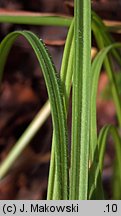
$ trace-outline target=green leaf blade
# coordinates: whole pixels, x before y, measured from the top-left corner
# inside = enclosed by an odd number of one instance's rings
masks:
[[[61,83],[59,77],[57,77],[57,73],[55,68],[42,41],[38,40],[40,39],[32,33],[27,31],[16,31],[18,32],[11,33],[3,40],[0,46],[0,64],[2,65],[1,70],[1,77],[2,75],[2,71],[3,71],[7,56],[13,43],[17,37],[21,35],[25,37],[32,47],[41,66],[47,88],[50,101],[52,116],[53,123],[53,127],[55,132],[56,142],[55,151],[56,163],[56,167],[58,175],[57,182],[58,187],[57,196],[58,199],[68,199],[68,148],[67,129],[65,112],[63,100],[61,92],[62,92],[61,87]]]
[[[89,142],[89,118],[90,96],[90,79],[91,57],[91,16],[90,1],[85,1],[75,0],[75,24],[74,43],[75,47],[74,60],[73,88],[73,92],[72,99],[73,97],[72,106],[72,143],[71,160],[71,164],[70,199],[87,199],[88,182],[88,178]]]

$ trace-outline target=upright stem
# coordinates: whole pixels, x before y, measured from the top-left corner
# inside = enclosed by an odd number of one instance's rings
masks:
[[[70,186],[70,199],[82,199],[87,200],[88,181],[88,177],[89,143],[89,125],[90,103],[90,87],[91,73],[90,75],[91,67],[91,0],[75,0],[75,6],[74,4],[75,12],[74,10],[75,24],[74,41],[75,45],[74,68],[73,82],[72,109],[72,140],[71,159],[71,163]]]

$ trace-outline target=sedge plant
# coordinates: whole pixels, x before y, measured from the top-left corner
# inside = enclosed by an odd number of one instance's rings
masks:
[[[7,173],[10,168],[47,118],[51,111],[53,127],[53,131],[50,166],[48,182],[47,200],[76,200],[99,199],[105,199],[105,196],[102,183],[103,164],[107,139],[110,133],[115,143],[115,154],[113,184],[112,182],[113,199],[121,199],[121,139],[118,130],[121,126],[121,106],[119,90],[116,82],[112,63],[110,59],[114,58],[117,64],[121,65],[120,49],[121,43],[115,43],[109,31],[120,29],[120,26],[107,28],[102,21],[91,9],[91,0],[74,0],[74,17],[56,16],[52,14],[28,14],[21,13],[15,14],[2,12],[0,15],[0,22],[21,23],[26,24],[60,26],[65,26],[69,28],[65,44],[60,73],[58,73],[45,45],[34,33],[27,31],[16,31],[9,34],[0,42],[0,78],[2,79],[5,63],[11,48],[14,42],[19,36],[23,36],[27,40],[34,52],[42,70],[49,98],[47,102],[14,146],[0,166],[0,178],[2,179]],[[97,135],[96,104],[96,100],[99,77],[102,65],[105,67],[111,86],[111,93],[116,109],[118,123],[117,127],[110,125],[105,125]],[[67,119],[69,108],[69,102],[71,89],[72,87],[72,106],[71,143],[69,143],[68,134]],[[92,31],[100,51],[91,63],[91,31]],[[70,145],[72,151],[68,151]]]

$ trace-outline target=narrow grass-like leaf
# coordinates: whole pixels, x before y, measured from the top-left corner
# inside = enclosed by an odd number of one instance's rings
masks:
[[[114,76],[111,62],[109,56],[106,56],[104,63],[104,65],[106,69],[107,74],[109,78],[109,80],[111,84],[111,91],[114,103],[115,103],[116,110],[118,121],[121,128],[121,115],[120,117],[121,109],[121,105],[119,93],[117,84],[115,78],[115,76]],[[103,48],[104,46],[104,41],[103,37],[100,37],[99,33],[97,38],[96,36],[96,38],[100,48]],[[116,51],[115,52],[116,54]]]
[[[63,16],[65,15],[61,16],[54,14],[39,13],[29,12],[17,11],[19,12],[14,11],[12,12],[3,10],[1,11],[0,12],[0,23],[6,23],[21,24],[34,25],[38,25],[51,26],[49,25],[56,26],[65,26],[69,27],[71,23],[72,19],[71,17]]]
[[[100,71],[104,61],[107,55],[111,50],[111,49],[115,49],[121,47],[121,44],[119,43],[115,43],[117,44],[113,44],[101,50],[97,55],[94,60],[92,64],[92,76],[91,89],[92,87],[91,96],[92,100],[91,101],[91,112],[90,116],[91,120],[90,135],[91,142],[90,143],[91,147],[92,159],[93,167],[95,167],[95,168],[95,172],[93,168],[93,171],[94,172],[90,172],[89,185],[93,185],[94,184],[97,173],[96,169],[97,171],[98,170],[95,164],[93,163],[98,164],[98,158],[100,153],[99,148],[99,146],[97,146],[98,141],[97,140],[97,134],[96,117],[96,99],[98,83]],[[95,156],[96,154],[96,158],[95,160]],[[96,184],[95,187],[96,189]]]
[[[110,57],[105,56],[105,59],[104,64],[106,68],[107,73],[109,78],[110,84],[111,82],[111,87],[113,99],[116,107],[116,109],[119,125],[121,125],[121,119],[120,115],[121,111],[121,105],[119,95],[119,93],[116,81],[113,72],[109,58]],[[94,18],[96,19],[97,23],[95,25],[95,21],[93,21],[93,25],[92,26],[95,37],[98,45],[101,50],[104,47],[112,44],[112,39],[111,41],[107,34],[106,28],[102,22],[100,20],[97,15],[94,14]],[[119,52],[117,52],[116,48],[115,50],[115,46],[111,51],[110,53],[112,53],[118,61],[119,63],[120,59]],[[96,137],[96,132],[95,131],[95,127],[91,127],[92,129],[92,130],[91,134],[95,134],[93,137]],[[91,141],[92,145],[96,145],[96,142]]]
[[[106,125],[108,126],[105,126],[101,129],[98,140],[98,149],[95,150],[94,160],[93,161],[90,172],[90,180],[89,195],[89,199],[102,199],[104,198],[102,186],[102,177],[104,158],[106,146],[106,142],[109,135],[112,135],[113,138],[115,143],[115,162],[113,178],[113,199],[120,199],[121,197],[121,174],[120,169],[121,171],[121,139],[116,128],[115,127],[111,125]],[[118,192],[117,190],[118,187]]]
[[[121,170],[120,172],[121,168],[121,164],[119,160],[121,157],[120,158],[118,157],[117,159],[117,154],[115,156],[113,167],[113,173],[111,185],[112,187],[112,200],[121,200]],[[121,152],[117,153],[120,154],[121,156]]]
[[[62,83],[63,93],[64,105],[65,103],[66,116],[67,118],[67,114],[68,106],[70,92],[71,84],[73,69],[73,36],[74,26],[74,22],[72,22],[72,23],[69,30],[66,41],[64,51],[62,62],[61,70],[60,74]],[[50,199],[54,199],[55,195],[56,186],[55,182],[56,175],[57,175],[55,167],[55,154],[54,150],[55,136],[53,135],[52,147],[50,164],[49,179],[48,184],[48,188],[47,199],[52,200]]]
[[[89,170],[89,180],[88,195],[88,199],[91,200],[104,200],[104,194],[102,184],[102,173],[100,171],[99,160],[99,156],[98,147],[95,152],[94,159]]]
[[[75,10],[74,14],[75,18],[74,44],[75,48],[74,59],[74,66],[73,83],[72,106],[72,143],[71,156],[70,191],[70,199],[87,199],[88,181],[88,172],[89,140],[89,118],[90,96],[90,78],[91,72],[90,74],[91,56],[91,15],[90,4],[91,4],[89,0],[85,1],[75,0]]]
[[[96,122],[96,101],[97,89],[99,77],[100,71],[104,61],[107,55],[111,49],[121,47],[121,44],[120,43],[116,43],[111,45],[106,48],[102,49],[97,55],[94,60],[92,66],[92,80],[91,84],[92,88],[91,94],[92,98],[91,103],[91,132],[90,136],[91,134],[91,144],[93,147],[92,146],[93,152],[93,156],[94,154],[97,142],[97,137],[96,133],[97,135]]]
[[[99,164],[101,172],[102,172],[103,168],[104,157],[106,146],[106,141],[109,134],[111,134],[112,135],[115,142],[116,153],[117,157],[116,157],[119,162],[120,165],[119,168],[120,166],[119,170],[121,170],[121,156],[120,158],[121,154],[121,140],[119,135],[118,134],[117,130],[114,126],[110,125],[107,125],[103,127],[100,132],[98,140],[99,152]],[[120,176],[121,178],[121,172],[119,172]]]
[[[115,42],[115,41],[109,32],[107,27],[103,22],[99,16],[93,11],[92,12],[92,30],[94,33],[96,39],[100,49],[100,45],[98,41],[98,36],[99,34],[102,39],[105,47],[106,46],[111,45],[111,44]],[[121,65],[120,57],[120,53],[121,54],[119,50],[117,50],[113,49],[111,52],[117,61],[118,61],[119,65]]]
[[[104,63],[104,65],[106,69],[107,75],[108,73],[109,80],[111,84],[111,91],[116,108],[116,109],[118,120],[120,126],[121,128],[121,119],[120,115],[121,111],[121,104],[120,100],[118,87],[116,82],[115,77],[113,73],[112,64],[110,60],[109,56],[106,56]],[[97,43],[100,49],[101,49],[106,46],[110,45],[115,42],[114,41],[111,37],[109,33],[107,32],[106,25],[105,27],[101,20],[97,15],[94,15],[95,19],[93,25],[93,27],[96,19],[96,25],[93,29]],[[121,53],[120,53],[118,49],[117,51],[114,47],[114,49],[112,49],[110,53],[113,55],[120,65],[121,65],[120,56]]]
[[[63,57],[62,62],[60,74],[62,83],[63,85],[64,98],[66,110],[68,109],[68,105],[70,93],[70,90],[72,82],[73,69],[73,65],[74,51],[73,53],[74,47],[74,39],[73,41],[74,33],[74,20],[73,20],[70,27],[66,41],[66,43],[64,49]]]
[[[64,26],[69,27],[71,24],[71,20],[72,22],[73,17],[69,16],[64,16],[66,15],[61,14],[45,13],[34,12],[22,11],[10,11],[2,9],[0,9],[0,23],[7,23],[18,24],[33,25],[58,26]],[[104,21],[104,22],[106,26],[108,31],[111,32],[120,32],[121,28],[121,24],[117,22],[116,23],[111,21],[111,23],[108,21]],[[93,16],[95,14],[100,20],[102,22],[100,18],[92,11]]]
[[[99,149],[99,160],[100,172],[102,173],[103,168],[104,156],[105,151],[106,147],[106,142],[109,135],[112,135],[115,145],[115,162],[114,171],[113,183],[115,184],[115,180],[116,182],[116,184],[113,188],[113,199],[121,199],[121,139],[116,128],[113,126],[109,125],[102,128],[102,129],[99,135],[98,141]],[[115,192],[115,188],[118,188],[118,193]]]
[[[25,37],[32,47],[34,51],[41,66],[45,80],[47,88],[50,101],[51,108],[52,114],[53,126],[55,133],[56,143],[55,148],[56,168],[58,173],[58,177],[57,181],[58,183],[57,194],[57,198],[60,199],[67,199],[68,197],[68,166],[67,139],[67,133],[66,118],[64,106],[62,97],[61,92],[62,92],[61,88],[61,84],[59,78],[57,75],[55,68],[42,41],[36,36],[33,33],[25,31],[18,31],[16,32],[11,33],[1,42],[0,49],[0,63],[1,67],[0,68],[1,75],[2,77],[2,72],[8,53],[9,52],[12,45],[16,38],[21,35]]]
[[[55,179],[58,174],[56,168],[55,153],[55,146],[54,148],[55,144],[55,134],[53,133],[52,143],[51,152],[50,166],[49,171],[48,183],[47,192],[47,200],[54,200],[52,199],[56,198],[55,189],[56,191],[56,179]]]

